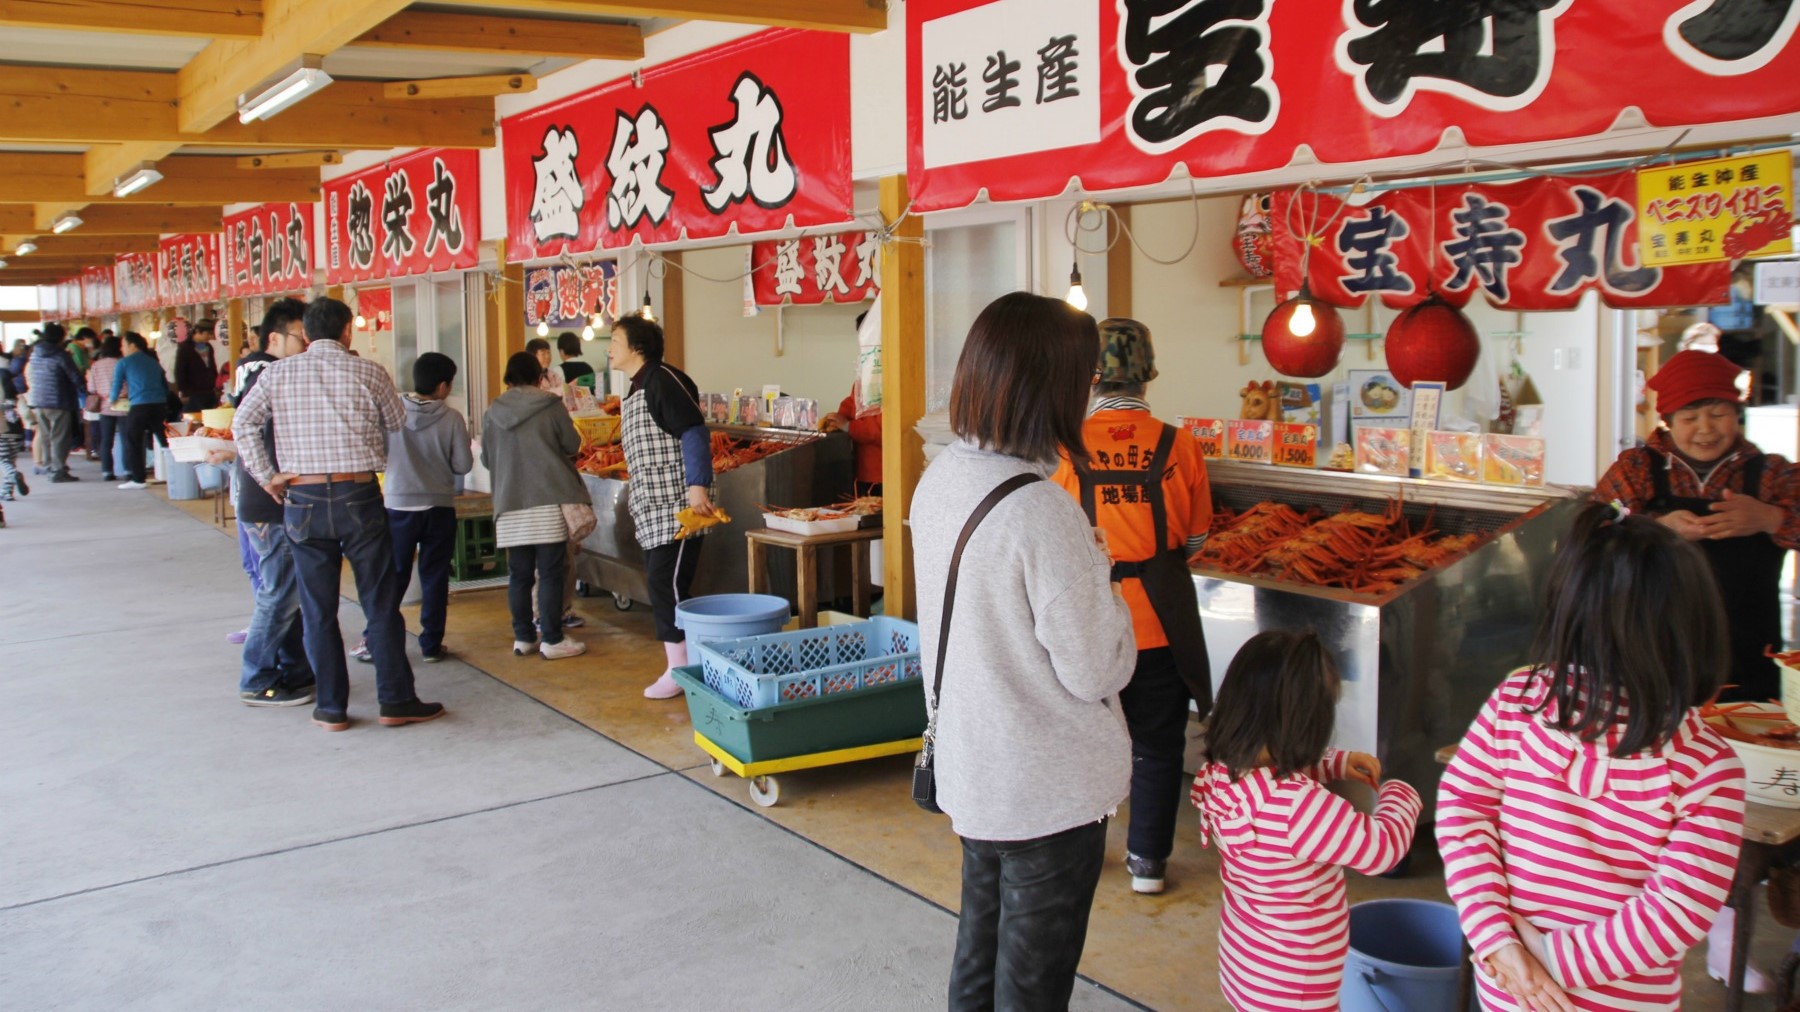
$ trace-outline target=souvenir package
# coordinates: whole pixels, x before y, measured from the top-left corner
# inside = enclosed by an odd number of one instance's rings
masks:
[[[1380,474],[1401,477],[1407,476],[1411,458],[1412,432],[1408,428],[1370,427],[1357,428],[1354,455],[1354,468],[1357,473]]]
[[[805,398],[795,398],[795,427],[801,429],[810,431],[818,429],[820,420],[818,403],[815,399]]]
[[[1325,423],[1330,420],[1324,415],[1324,399],[1320,383],[1304,384],[1287,381],[1277,383],[1280,408],[1280,422],[1312,425],[1320,440],[1325,438]]]
[[[771,411],[772,424],[778,428],[795,428],[795,399],[788,396],[781,396],[774,399]]]
[[[700,403],[707,421],[711,424],[729,424],[732,420],[731,405],[726,395],[715,393],[705,393],[701,395]]]
[[[1536,437],[1498,434],[1489,434],[1484,438],[1483,480],[1491,483],[1540,487],[1544,484],[1545,440]]]
[[[1428,433],[1424,474],[1425,478],[1465,481],[1480,481],[1482,473],[1482,448],[1483,438],[1480,434],[1433,430]]]
[[[1227,455],[1230,459],[1262,463],[1270,462],[1272,454],[1274,423],[1269,421],[1247,420],[1232,420],[1227,423]]]
[[[1411,416],[1411,391],[1385,370],[1353,370],[1348,370],[1348,392],[1350,400],[1350,415],[1354,418],[1384,418],[1405,419]]]
[[[736,411],[733,418],[735,424],[746,426],[754,426],[760,424],[762,419],[761,415],[763,400],[760,396],[750,395],[744,395],[737,398]]]
[[[1226,427],[1223,419],[1183,417],[1179,420],[1180,426],[1194,436],[1198,443],[1203,457],[1207,459],[1219,459],[1225,456]]]

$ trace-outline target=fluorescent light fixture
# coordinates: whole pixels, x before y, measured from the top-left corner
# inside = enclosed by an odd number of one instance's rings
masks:
[[[83,219],[73,213],[66,213],[54,219],[52,225],[52,233],[60,235],[73,230],[83,225]]]
[[[4,269],[7,265],[7,263],[4,259],[0,259],[0,269]]]
[[[115,198],[124,198],[141,191],[165,178],[150,162],[144,162],[127,174],[117,179],[112,192]]]
[[[36,251],[37,248],[34,242],[27,241],[19,244],[15,247],[14,255],[19,256],[28,255]]]
[[[246,124],[259,120],[266,120],[333,82],[331,76],[322,70],[322,56],[308,54],[301,57],[286,70],[252,91],[241,94],[238,101],[240,123]]]

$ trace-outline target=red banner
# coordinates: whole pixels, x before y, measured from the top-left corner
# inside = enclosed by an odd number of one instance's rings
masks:
[[[875,296],[879,287],[879,244],[874,237],[860,231],[796,239],[759,242],[752,245],[751,265],[756,306],[776,306],[786,304],[818,305],[826,302],[853,303]]]
[[[1637,182],[1632,172],[1576,179],[1536,178],[1515,183],[1438,186],[1385,192],[1357,207],[1333,197],[1284,191],[1274,195],[1271,213],[1278,293],[1298,290],[1304,237],[1313,235],[1306,279],[1317,298],[1338,306],[1359,306],[1371,295],[1393,309],[1414,305],[1434,289],[1447,301],[1462,307],[1478,291],[1497,307],[1521,310],[1572,309],[1589,289],[1597,289],[1608,306],[1639,308],[1720,304],[1728,301],[1729,262],[1655,268],[1641,264],[1636,231]]]
[[[389,285],[356,289],[353,296],[356,313],[361,322],[354,327],[358,332],[393,332],[393,304],[392,289]]]
[[[331,285],[468,269],[479,264],[480,218],[479,155],[468,149],[426,149],[371,169],[324,182],[327,228],[326,282]]]
[[[532,328],[541,322],[551,327],[581,328],[587,325],[592,314],[599,312],[609,321],[618,319],[621,310],[615,261],[603,261],[579,266],[558,265],[529,269],[526,274],[525,323]]]
[[[1232,176],[1288,166],[1303,145],[1321,164],[1347,163],[1428,152],[1455,126],[1468,145],[1484,147],[1604,134],[1630,106],[1656,127],[1695,125],[1794,113],[1800,106],[1795,3],[1687,0],[1501,0],[1281,3],[1253,0],[1185,5],[1167,0],[910,0],[907,7],[908,179],[915,211],[967,206],[985,189],[994,201],[1059,196],[1073,179],[1089,192],[1161,183],[1180,169],[1195,177]]]
[[[38,286],[39,312],[45,321],[64,322],[80,318],[83,312],[81,275],[50,284]]]
[[[852,219],[849,42],[843,34],[774,29],[642,71],[638,82],[628,77],[502,121],[510,260],[519,261],[628,246],[634,238],[650,243],[770,231],[785,227],[839,224]]]
[[[118,311],[130,313],[148,311],[159,307],[159,258],[157,254],[129,253],[116,256],[114,271],[114,287]]]
[[[111,315],[117,312],[113,286],[113,276],[111,271],[102,267],[88,267],[83,270],[80,280],[84,310],[91,317]]]
[[[158,296],[160,306],[175,306],[214,301],[220,297],[220,262],[218,233],[178,235],[162,238],[159,254]]]
[[[267,204],[225,218],[221,253],[223,294],[228,298],[286,294],[310,288],[313,279],[314,239],[314,204]]]

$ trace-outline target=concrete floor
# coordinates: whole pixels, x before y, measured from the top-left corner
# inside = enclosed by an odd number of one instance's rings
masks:
[[[433,724],[391,730],[365,722],[334,736],[307,724],[308,708],[251,710],[233,699],[238,651],[221,638],[246,620],[248,595],[232,541],[211,526],[211,503],[167,503],[158,493],[119,493],[78,463],[82,485],[37,485],[0,532],[0,677],[9,705],[0,724],[0,1006],[8,1008],[308,1008],[354,1003],[368,1008],[925,1009],[941,1006],[957,907],[958,846],[946,823],[906,802],[909,756],[784,775],[777,808],[752,808],[739,779],[711,777],[680,702],[649,703],[638,693],[663,664],[642,609],[620,614],[605,598],[580,600],[588,657],[557,663],[513,657],[501,591],[456,595],[448,640],[459,661],[417,668],[421,697],[445,702],[452,714]],[[1225,1009],[1216,989],[1217,864],[1196,844],[1186,814],[1164,897],[1128,893],[1121,819],[1115,821],[1074,1008]],[[1396,895],[1443,899],[1441,871],[1427,839],[1406,880],[1351,878],[1352,900]],[[1687,963],[1687,1009],[1723,1007],[1696,954]],[[1791,934],[1764,921],[1755,949],[1767,966],[1779,963]],[[373,715],[372,671],[353,663],[352,717]],[[347,638],[362,626],[350,604],[341,612]]]

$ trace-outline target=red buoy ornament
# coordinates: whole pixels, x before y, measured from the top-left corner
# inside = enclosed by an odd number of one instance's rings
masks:
[[[1264,323],[1261,334],[1264,352],[1269,363],[1277,372],[1288,376],[1310,378],[1326,376],[1336,368],[1345,345],[1345,326],[1335,308],[1315,299],[1304,283],[1295,296],[1276,307]]]
[[[1425,300],[1401,313],[1390,326],[1386,335],[1386,355],[1389,371],[1405,388],[1421,381],[1442,381],[1448,391],[1457,389],[1467,381],[1477,363],[1481,349],[1479,336],[1473,324],[1460,310],[1444,301],[1434,292]]]

